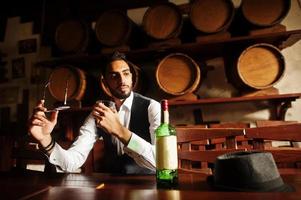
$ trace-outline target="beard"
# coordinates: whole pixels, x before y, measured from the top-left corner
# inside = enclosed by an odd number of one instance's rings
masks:
[[[109,86],[110,91],[113,96],[119,99],[125,99],[129,97],[131,93],[132,89],[131,85],[130,87],[129,85],[129,90],[125,92],[126,91],[117,90],[119,89],[114,89]]]

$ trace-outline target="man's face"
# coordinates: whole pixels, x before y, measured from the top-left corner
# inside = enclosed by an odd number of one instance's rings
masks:
[[[127,98],[130,94],[132,90],[132,74],[128,65],[124,60],[118,60],[111,62],[111,63],[108,67],[105,77],[106,82],[113,96],[117,97],[115,98],[123,99]]]

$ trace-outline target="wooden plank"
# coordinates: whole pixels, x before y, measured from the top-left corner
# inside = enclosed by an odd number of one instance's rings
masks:
[[[252,139],[258,139],[277,140],[296,141],[301,141],[301,123],[297,123],[299,124],[292,124],[276,126],[264,127],[253,128],[249,128],[245,129],[246,137]]]
[[[234,136],[240,136],[244,134],[244,133],[242,128],[176,128],[177,134],[177,139],[178,143],[184,142],[188,142],[202,140],[213,138],[229,137]]]
[[[214,163],[217,157],[224,154],[232,152],[242,151],[243,150],[235,149],[225,149],[221,150],[209,150],[201,151],[203,150],[195,151],[179,151],[178,154],[178,158],[180,159],[184,159],[194,161],[201,161],[205,162]]]

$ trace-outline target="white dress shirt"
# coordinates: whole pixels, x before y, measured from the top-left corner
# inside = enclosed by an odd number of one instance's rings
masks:
[[[97,128],[95,122],[94,117],[90,114],[86,119],[84,123],[81,127],[79,131],[79,135],[71,146],[68,150],[63,149],[60,145],[56,143],[54,148],[49,158],[49,162],[55,165],[64,171],[69,172],[73,172],[77,170],[83,165],[88,155],[97,139],[101,139],[97,134]],[[115,139],[117,149],[117,153],[120,155],[125,153],[134,159],[137,164],[141,166],[149,169],[155,171],[155,134],[155,130],[160,124],[161,116],[161,112],[160,103],[152,99],[148,108],[148,117],[150,125],[149,130],[151,141],[150,143],[146,141],[133,132],[129,142],[127,146],[123,146],[125,145],[116,138]],[[134,96],[132,92],[128,98],[124,102],[120,108],[118,112],[120,121],[125,128],[129,128],[131,113],[131,109]]]

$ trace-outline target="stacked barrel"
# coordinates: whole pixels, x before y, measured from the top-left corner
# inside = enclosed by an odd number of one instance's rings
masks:
[[[142,25],[143,29],[147,35],[153,39],[158,40],[165,40],[173,38],[178,37],[181,32],[182,24],[183,22],[181,13],[177,6],[171,3],[163,3],[165,4],[160,4],[149,7],[145,13],[143,17]]]
[[[50,74],[49,79],[49,83],[48,87],[50,95],[54,98],[55,101],[60,102],[68,101],[69,104],[73,104],[76,107],[81,107],[83,103],[84,107],[85,106],[95,102],[98,97],[98,91],[97,84],[97,79],[87,72],[79,67],[75,65],[67,64],[60,64],[55,67]]]
[[[189,15],[189,19],[195,30],[197,30],[196,37],[196,41],[199,42],[216,38],[230,38],[230,34],[228,30],[233,20],[235,13],[235,9],[233,4],[231,0],[195,0],[191,5]]]
[[[284,75],[285,69],[285,60],[283,55],[279,49],[273,45],[265,43],[258,43],[235,51],[234,50],[232,56],[229,57],[226,63],[228,70],[228,78],[231,83],[239,90],[243,92],[246,91],[267,89],[272,87],[280,81]]]
[[[291,4],[291,0],[268,0],[264,1],[256,0],[242,0],[241,4],[237,12],[237,16],[232,26],[234,34],[245,34],[254,35],[258,34],[269,33],[278,31],[284,31],[286,30],[285,26],[281,25],[281,23],[290,11]]]
[[[106,56],[117,50],[124,52],[140,49],[146,49],[156,45],[161,49],[167,49],[185,42],[184,38],[189,38],[201,45],[205,42],[218,39],[224,41],[232,37],[247,34],[251,35],[285,30],[285,26],[279,26],[290,10],[290,1],[284,0],[242,0],[240,6],[236,8],[231,0],[195,0],[188,3],[185,7],[165,2],[152,5],[146,8],[141,20],[141,24],[137,24],[130,18],[125,10],[107,10],[100,13],[92,23],[77,19],[65,20],[58,25],[55,32],[55,45],[61,55],[92,54],[100,54]],[[226,59],[227,77],[234,86],[240,90],[248,89],[257,90],[269,88],[276,84],[283,77],[285,69],[284,56],[274,43],[255,43],[250,42],[238,47],[231,47]],[[168,96],[179,96],[195,92],[200,86],[203,67],[199,65],[202,56],[173,50],[162,53],[158,52],[157,62],[153,63],[155,73],[151,75],[156,83],[157,89]],[[145,75],[143,69],[131,63],[134,82],[134,91],[145,93],[146,84],[152,84],[141,80]],[[78,78],[78,96],[84,96],[80,93],[86,90],[83,83],[85,78],[81,70],[71,70]],[[62,100],[62,94],[58,92],[57,88],[50,88],[52,93],[58,100]],[[68,68],[58,66],[59,68],[54,70],[54,75],[64,73]],[[104,84],[100,83],[100,87],[106,95],[111,95]],[[193,28],[193,34],[189,35],[192,31],[187,31],[186,22]],[[76,99],[81,97],[73,97]]]
[[[88,50],[88,47],[91,40],[91,34],[88,24],[82,20],[75,19],[71,19],[69,20],[65,20],[60,23],[57,27],[55,33],[55,45],[58,49],[59,53],[63,55],[68,54],[75,54],[85,52]]]
[[[194,92],[198,89],[201,79],[201,72],[200,67],[194,59],[187,55],[182,53],[173,53],[166,56],[162,59],[160,61],[156,67],[155,74],[156,82],[160,90],[165,93],[166,96],[173,96],[173,97],[177,96],[186,95]]]
[[[141,24],[135,23],[128,15],[126,10],[107,10],[100,13],[93,22],[88,22],[81,19],[73,19],[65,20],[58,24],[55,33],[55,46],[63,53],[72,54],[84,52],[89,53],[91,42],[96,43],[103,48],[117,48],[121,46],[128,46],[128,50],[140,48],[146,48],[150,43],[166,41],[177,38],[181,41],[183,37],[191,37],[196,35],[188,35],[192,32],[186,31],[187,27],[183,26],[184,22],[189,21],[197,35],[204,36],[212,35],[226,32],[231,35],[245,34],[250,33],[250,31],[266,29],[268,28],[274,32],[277,28],[283,30],[283,26],[279,26],[290,10],[290,1],[286,0],[242,0],[239,7],[236,9],[231,0],[195,0],[190,2],[184,12],[179,5],[171,3],[163,3],[155,4],[147,8],[141,17]]]

